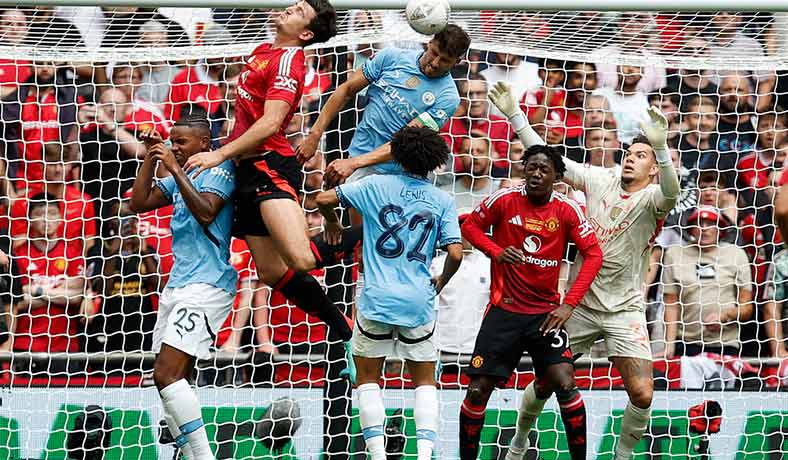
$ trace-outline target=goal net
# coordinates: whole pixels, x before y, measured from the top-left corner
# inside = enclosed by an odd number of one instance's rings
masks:
[[[490,2],[490,10],[452,12],[452,20],[472,36],[471,51],[452,72],[463,102],[441,132],[453,152],[450,161],[431,177],[436,185],[454,196],[459,213],[470,212],[488,195],[523,180],[523,148],[508,123],[486,99],[486,92],[496,81],[509,81],[534,129],[571,159],[620,173],[623,153],[636,136],[649,106],[658,105],[669,121],[669,146],[681,180],[681,197],[655,237],[644,298],[655,381],[653,418],[635,458],[699,458],[708,446],[714,459],[781,459],[788,450],[788,372],[783,305],[788,264],[772,214],[788,143],[788,15],[783,13],[691,12],[500,11]],[[0,460],[87,458],[138,460],[173,458],[174,444],[161,433],[163,411],[152,377],[151,341],[159,300],[173,264],[170,206],[136,216],[128,206],[129,191],[146,152],[138,134],[153,128],[166,139],[183,106],[200,105],[209,113],[214,147],[232,132],[236,87],[247,55],[259,44],[274,38],[272,9],[242,10],[225,8],[33,7],[0,9],[0,250]],[[246,244],[233,241],[231,261],[239,273],[239,291],[232,314],[217,333],[212,358],[198,361],[194,379],[212,449],[217,459],[264,459],[366,458],[352,389],[338,375],[343,359],[341,344],[316,319],[287,304],[283,296],[259,281]],[[458,459],[458,420],[476,333],[489,298],[490,267],[486,256],[468,247],[461,271],[437,299],[436,343],[441,351],[440,424],[435,458]],[[387,47],[421,48],[429,38],[411,31],[401,11],[340,10],[338,37],[307,49],[306,87],[300,110],[286,129],[291,145],[299,145],[337,85]],[[608,363],[605,341],[577,362],[577,379],[588,408],[588,451],[598,459],[612,459],[628,399],[620,373]],[[319,235],[322,225],[314,200],[328,162],[344,157],[368,99],[364,90],[344,109],[321,141],[320,154],[306,164],[300,197],[311,232]],[[387,447],[392,458],[416,458],[414,394],[405,365],[392,356],[383,370]],[[479,459],[502,459],[514,431],[522,390],[535,376],[526,355],[510,380],[494,394],[487,410]],[[551,399],[535,426],[529,458],[568,459],[567,443],[557,404]],[[314,273],[339,307],[351,315],[358,260]],[[703,434],[689,408],[713,400],[723,407],[720,433]],[[584,194],[560,184],[555,189],[584,205]],[[571,249],[562,263],[567,274],[576,257]],[[624,220],[617,228],[597,231],[628,231]],[[272,436],[284,450],[271,449]]]

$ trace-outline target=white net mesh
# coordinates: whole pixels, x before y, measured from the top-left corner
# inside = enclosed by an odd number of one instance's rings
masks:
[[[782,281],[788,272],[771,215],[786,149],[788,68],[788,15],[781,13],[506,12],[493,10],[453,12],[452,21],[467,29],[473,41],[468,57],[453,72],[463,103],[442,131],[453,152],[452,161],[435,174],[435,184],[453,194],[460,212],[471,210],[486,196],[522,178],[522,148],[509,125],[485,100],[489,84],[503,79],[511,82],[532,125],[551,144],[560,145],[573,160],[620,169],[621,151],[633,139],[649,105],[659,105],[670,121],[669,145],[682,178],[682,198],[657,239],[645,293],[657,388],[652,425],[635,452],[670,458],[695,457],[699,436],[690,432],[688,408],[708,398],[722,403],[724,416],[721,432],[710,437],[715,459],[781,459],[788,450],[788,397],[783,391],[787,380]],[[232,131],[235,90],[245,54],[272,37],[271,12],[223,9],[43,7],[2,10],[0,17],[0,144],[3,148],[0,230],[4,322],[12,332],[0,335],[0,357],[0,459],[65,458],[77,417],[90,403],[103,407],[113,424],[106,459],[170,459],[173,447],[158,442],[158,423],[164,415],[152,380],[151,334],[159,299],[173,263],[169,207],[134,217],[124,201],[145,151],[137,135],[151,126],[166,137],[182,105],[199,104],[209,111],[216,145]],[[323,451],[363,459],[358,417],[346,418],[346,388],[333,369],[341,360],[323,326],[259,282],[243,242],[233,242],[232,263],[242,276],[235,308],[217,337],[215,358],[199,362],[196,384],[216,458],[274,458],[253,430],[273,400],[285,397],[299,402],[301,426],[281,458],[317,459]],[[341,11],[337,38],[308,50],[306,88],[301,110],[287,128],[289,142],[298,146],[337,84],[387,46],[419,48],[426,39],[410,30],[399,11]],[[489,294],[489,263],[474,250],[438,302],[437,342],[444,358],[437,458],[457,458],[458,413],[467,380],[463,375]],[[602,342],[577,368],[588,410],[588,449],[600,459],[611,459],[627,400],[619,373],[608,366]],[[496,392],[488,408],[479,459],[502,458],[514,428],[521,390],[534,376],[526,359],[504,390]],[[412,389],[399,360],[385,367],[385,403],[390,412],[404,408],[405,458],[415,458],[416,445]],[[698,205],[717,207],[730,223],[711,241],[717,252],[702,257],[684,250],[693,234],[688,219]],[[328,131],[321,148],[328,161],[344,155],[367,100],[362,91]],[[569,458],[558,406],[551,401],[537,424],[539,455],[545,459]],[[351,262],[317,274],[337,304],[350,310],[357,267]],[[317,234],[322,224],[313,201],[327,163],[319,156],[305,165],[302,201],[310,228]],[[389,417],[389,439],[396,439],[398,417]],[[563,190],[582,203],[583,194]]]

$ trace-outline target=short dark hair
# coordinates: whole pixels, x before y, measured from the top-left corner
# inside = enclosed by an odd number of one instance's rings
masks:
[[[643,134],[638,134],[638,135],[634,137],[632,141],[629,145],[630,146],[638,143],[647,145],[653,149],[653,146],[647,137]]]
[[[444,29],[433,37],[432,41],[436,42],[439,49],[444,52],[455,58],[460,58],[464,56],[470,46],[471,40],[468,34],[460,27],[454,24],[448,24]]]
[[[544,154],[553,164],[558,177],[563,177],[566,170],[566,167],[563,158],[562,150],[560,147],[537,144],[528,148],[525,152],[523,158],[523,164],[526,164],[532,156],[539,154]]]
[[[669,99],[675,106],[679,107],[681,104],[681,96],[676,89],[666,86],[650,93],[647,98],[649,103],[653,105],[658,105],[661,101],[665,99]]]
[[[325,42],[337,35],[337,24],[336,26],[337,15],[336,11],[332,4],[327,0],[306,0],[309,5],[317,12],[315,17],[308,26],[308,30],[313,31],[313,38],[305,44],[308,45]]]
[[[211,138],[211,129],[207,111],[204,107],[196,104],[187,104],[182,106],[180,112],[180,118],[174,124],[174,126],[183,126],[206,131],[207,136]]]
[[[34,210],[42,207],[55,206],[59,207],[57,198],[49,193],[41,192],[28,199],[28,219],[30,219],[32,215]]]
[[[431,172],[448,161],[450,151],[444,139],[435,131],[426,127],[414,127],[406,126],[394,134],[390,143],[392,155],[395,161],[401,165],[407,172],[420,177],[426,177]]]

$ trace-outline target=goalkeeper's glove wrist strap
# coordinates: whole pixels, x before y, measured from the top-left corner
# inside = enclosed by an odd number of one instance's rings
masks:
[[[515,115],[509,118],[509,120],[515,132],[519,132],[527,127],[528,123],[522,111],[518,111]]]

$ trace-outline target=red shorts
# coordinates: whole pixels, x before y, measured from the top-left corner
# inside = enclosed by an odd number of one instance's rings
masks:
[[[260,213],[259,204],[264,201],[274,199],[287,199],[298,201],[298,194],[303,186],[303,176],[301,164],[297,160],[295,156],[285,156],[275,152],[271,151],[258,156],[241,160],[236,170],[236,186],[234,202],[234,212],[233,235],[241,238],[247,235],[258,236],[269,236],[269,232],[264,223]]]

